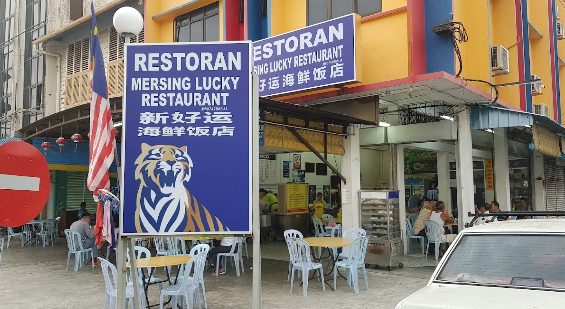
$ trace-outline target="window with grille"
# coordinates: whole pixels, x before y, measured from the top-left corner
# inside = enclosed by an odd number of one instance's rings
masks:
[[[23,123],[24,126],[36,121],[43,116],[43,84],[45,68],[44,60],[44,55],[33,52],[32,42],[41,36],[45,35],[45,22],[46,16],[47,0],[26,0],[27,7],[26,12],[25,50],[24,53],[25,58],[24,69],[24,95],[23,108],[24,106]]]
[[[366,16],[377,13],[382,12],[382,0],[308,0],[307,8],[308,20],[308,24],[310,25],[325,21],[352,13],[356,13],[362,16]]]
[[[180,42],[191,42],[214,41],[219,40],[219,10],[218,3],[212,4],[180,16],[175,19],[175,41]]]
[[[16,33],[16,7],[18,2],[15,0],[2,0],[0,3],[0,138],[11,136],[11,116],[13,104],[13,93],[14,87],[13,74],[14,48],[14,40]]]
[[[117,59],[122,59],[124,51],[125,37],[119,35],[113,26],[110,30],[109,37],[109,62]],[[139,35],[133,38],[132,42],[143,43],[144,41],[144,31],[142,30]]]
[[[88,69],[89,61],[90,45],[90,41],[88,37],[83,39],[75,42],[68,45],[67,54],[67,73],[68,75],[80,72],[80,71]]]

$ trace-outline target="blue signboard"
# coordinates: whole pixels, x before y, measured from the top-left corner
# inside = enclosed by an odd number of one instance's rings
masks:
[[[124,113],[123,125],[125,137],[122,143],[123,176],[121,229],[124,235],[168,235],[194,233],[235,234],[251,232],[252,159],[251,152],[252,141],[251,116],[251,42],[213,43],[132,44],[126,47]]]
[[[350,14],[287,33],[254,42],[253,49],[254,70],[259,76],[259,93],[262,97],[271,96],[317,88],[326,86],[343,84],[358,81],[359,70],[356,64],[358,49],[355,35],[356,25],[360,19],[359,15]]]

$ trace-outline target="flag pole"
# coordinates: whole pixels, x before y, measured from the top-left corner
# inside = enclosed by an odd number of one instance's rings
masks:
[[[260,240],[260,213],[258,197],[259,187],[259,89],[259,79],[256,74],[252,74],[252,145],[252,188],[253,192],[252,197],[252,215],[253,249],[253,270],[252,291],[253,289],[252,306],[253,309],[262,309],[261,288],[261,263]]]

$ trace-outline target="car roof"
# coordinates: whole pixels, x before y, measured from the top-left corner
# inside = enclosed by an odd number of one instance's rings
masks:
[[[515,220],[497,221],[495,222],[477,225],[463,230],[462,232],[466,234],[469,233],[565,233],[565,218],[563,219],[533,219]]]

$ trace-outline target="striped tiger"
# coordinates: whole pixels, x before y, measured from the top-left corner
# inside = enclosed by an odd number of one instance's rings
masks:
[[[186,146],[180,147],[169,145],[150,145],[143,143],[141,149],[141,153],[135,161],[135,178],[139,183],[135,216],[135,226],[138,233],[185,232],[220,232],[227,229],[217,217],[212,215],[206,207],[202,206],[186,187],[191,177],[193,163]]]

